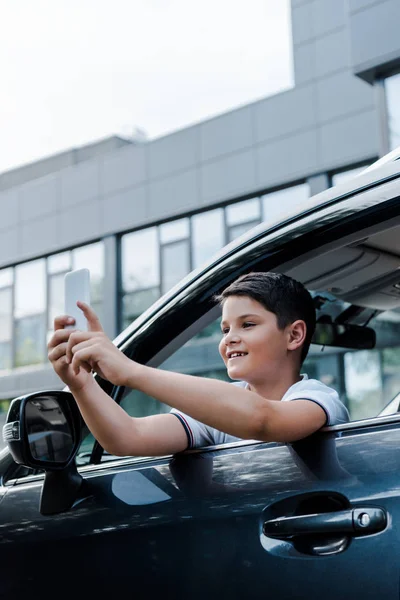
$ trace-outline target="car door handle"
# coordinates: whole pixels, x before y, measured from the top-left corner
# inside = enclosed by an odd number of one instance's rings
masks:
[[[327,534],[334,533],[339,534],[362,535],[375,533],[381,531],[386,527],[387,519],[385,511],[379,508],[374,508],[364,507],[360,508],[332,512],[278,518],[266,521],[263,525],[263,531],[264,535],[272,538],[285,539],[295,536],[315,534]]]

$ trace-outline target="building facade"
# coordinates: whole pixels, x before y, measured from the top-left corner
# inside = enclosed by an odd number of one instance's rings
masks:
[[[292,25],[295,83],[293,88],[152,141],[137,143],[115,137],[0,174],[0,401],[35,390],[64,387],[47,363],[46,345],[55,315],[63,312],[63,278],[67,271],[85,266],[91,270],[93,305],[100,315],[107,333],[112,337],[193,268],[198,267],[224,245],[253,226],[354,174],[400,143],[400,3],[396,0],[292,0]],[[216,353],[207,351],[217,332],[212,330],[172,363],[171,368],[223,377],[222,366]],[[311,355],[309,369],[318,377],[334,373],[343,398],[346,394],[345,357],[328,355],[313,366]]]

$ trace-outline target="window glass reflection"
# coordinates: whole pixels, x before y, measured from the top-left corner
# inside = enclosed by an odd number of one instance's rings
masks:
[[[163,293],[170,289],[184,277],[190,271],[189,254],[189,243],[186,241],[164,246],[162,250],[162,283]]]
[[[122,301],[123,307],[123,329],[129,325],[141,314],[155,302],[159,297],[159,287],[150,289],[137,291],[129,294],[125,294]]]
[[[178,241],[189,237],[189,219],[185,218],[160,225],[160,240],[161,244]]]
[[[0,342],[0,370],[9,369],[12,367],[11,352],[11,342]]]
[[[260,207],[259,198],[254,198],[249,200],[243,201],[226,207],[227,224],[230,226],[245,222],[258,220],[260,217]]]
[[[400,73],[393,76],[388,78],[387,78],[385,82],[388,119],[389,139],[390,149],[392,150],[400,146]]]
[[[193,267],[197,268],[209,259],[220,249],[224,246],[224,226],[223,209],[217,209],[193,216],[192,221],[192,243]]]
[[[128,234],[123,236],[121,241],[122,261],[122,281],[124,291],[131,291],[146,288],[151,288],[159,285],[159,256],[157,232],[155,227]]]
[[[15,326],[15,366],[25,366],[44,362],[45,358],[45,314],[30,316],[17,320]]]
[[[266,221],[273,220],[280,215],[291,210],[294,207],[306,201],[309,197],[309,185],[306,183],[300,185],[294,186],[264,195],[262,198],[263,216],[263,220]]]
[[[45,262],[44,258],[39,260],[19,265],[15,269],[15,317],[20,318],[26,316],[44,312],[46,307],[46,285]]]
[[[383,398],[382,379],[382,362],[380,354],[377,350],[361,350],[363,351],[348,352],[344,354],[345,377],[345,385],[348,398],[348,402],[351,408],[351,416],[352,420],[366,418],[373,414],[377,414],[384,404]]]
[[[0,270],[0,288],[12,285],[13,281],[13,269],[11,268],[8,268]]]
[[[69,271],[71,270],[71,254],[69,251],[61,253],[48,257],[48,273],[52,274]]]
[[[64,273],[59,274],[51,276],[49,279],[49,295],[48,318],[48,325],[49,329],[53,334],[54,321],[55,317],[64,314]]]
[[[103,297],[104,262],[104,244],[101,242],[78,248],[72,251],[72,269],[78,269],[87,268],[90,272],[91,300],[92,305],[99,303]]]
[[[0,290],[0,342],[9,341],[12,337],[12,288],[5,288]]]

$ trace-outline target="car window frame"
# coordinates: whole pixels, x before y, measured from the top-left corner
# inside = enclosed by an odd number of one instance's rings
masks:
[[[225,265],[240,257],[253,251],[253,257],[259,247],[271,242],[274,250],[279,237],[281,249],[290,239],[292,234],[311,223],[322,219],[327,223],[337,227],[343,219],[351,219],[361,209],[374,212],[379,216],[381,206],[387,204],[389,213],[399,195],[394,188],[400,179],[400,163],[396,161],[380,168],[375,172],[362,173],[357,178],[329,189],[312,198],[301,207],[301,212],[289,213],[277,220],[261,224],[226,246],[219,252],[204,266],[193,271],[137,318],[114,339],[114,344],[129,355],[129,346],[142,337],[155,321],[167,314],[170,307],[180,302],[187,292],[211,277],[216,270],[221,271]],[[340,431],[400,422],[400,412],[391,415],[374,417],[361,421],[354,421],[346,424],[322,428],[322,432]],[[101,462],[103,448],[95,441],[89,463],[78,467],[79,471],[85,472],[90,469],[105,468],[119,464],[120,460]],[[11,485],[45,478],[43,473],[17,478],[3,477],[2,485]],[[117,401],[121,396],[120,388],[111,385],[95,376],[110,397]],[[378,231],[383,223],[390,222],[390,216],[376,219],[373,226],[362,228],[363,233]],[[123,461],[138,463],[155,460],[155,457],[122,457]],[[215,451],[229,446],[225,444],[218,446],[210,446],[185,452],[196,452]],[[335,244],[339,238],[343,245],[358,237],[354,232],[349,235],[347,234],[335,239]],[[298,258],[279,263],[281,268],[290,268],[298,262]],[[315,246],[312,251],[319,247],[329,252],[329,241]],[[231,268],[231,276],[225,278],[225,285],[234,278]],[[253,444],[253,441],[242,441],[232,444]],[[309,253],[305,251],[300,255],[303,262]],[[396,209],[394,218],[398,218],[400,210]],[[163,346],[158,354],[165,352]]]
[[[269,238],[282,237],[282,231],[289,233],[299,229],[308,222],[321,221],[321,215],[337,229],[347,222],[349,218],[356,216],[356,221],[361,218],[359,204],[363,205],[365,211],[372,209],[380,213],[382,204],[386,204],[390,213],[389,204],[400,195],[394,188],[394,182],[399,182],[400,175],[398,172],[396,177],[392,177],[363,191],[356,190],[354,194],[341,199],[339,205],[318,206],[318,210],[300,214],[295,220],[283,221],[280,227],[267,231],[261,239],[263,247],[267,244]],[[197,333],[215,318],[218,307],[213,306],[198,319],[193,321],[190,326],[186,328],[159,349],[153,355],[145,364],[153,367],[157,367]],[[361,228],[362,236],[358,226],[350,234],[347,232],[339,237],[335,237],[332,243],[326,242],[313,248],[311,252],[323,248],[327,252],[330,245],[336,245],[339,240],[342,245],[349,244],[352,238],[362,239],[367,231],[378,231],[393,218],[397,220],[400,216],[400,208],[395,207],[395,217],[388,215],[374,222],[373,226]],[[132,354],[130,348],[131,344],[135,344],[136,338],[145,327],[146,331],[168,309],[168,305],[174,305],[187,288],[182,283],[175,287],[177,295],[173,297],[150,318],[150,322],[132,332],[130,337],[121,343],[121,348],[128,356]],[[354,423],[355,427],[374,426],[373,419],[387,419],[376,416],[369,419],[354,421],[350,423],[337,426],[326,427],[321,431],[340,431],[350,429]],[[125,396],[125,388],[117,388],[113,399],[119,403]],[[249,252],[246,244],[241,248],[240,246],[232,256]],[[294,262],[305,261],[308,251],[295,258]],[[394,196],[389,199],[382,192],[382,185]],[[293,259],[278,265],[286,268],[293,265]],[[260,238],[250,241],[253,246],[258,244]],[[379,197],[373,203],[371,196]],[[212,447],[216,450],[226,445]],[[225,259],[229,260],[233,257],[229,254]],[[205,451],[208,446],[199,450]],[[199,273],[203,278],[207,275]],[[234,442],[234,446],[242,442]],[[110,464],[113,460],[102,464]],[[195,278],[192,287],[197,282]],[[282,248],[286,245],[282,242]]]
[[[183,297],[197,289],[199,282],[203,284],[196,294],[204,296],[204,282],[209,280],[210,273],[221,272],[225,265],[239,262],[231,272],[230,277],[219,279],[219,288],[223,287],[253,264],[248,255],[256,254],[260,247],[265,251],[265,246],[270,243],[277,252],[285,255],[287,242],[293,242],[293,235],[296,239],[303,228],[308,233],[312,232],[313,242],[316,237],[312,224],[316,222],[323,223],[334,230],[351,221],[360,219],[360,206],[367,214],[371,210],[379,215],[382,205],[386,204],[389,213],[394,200],[400,195],[394,188],[399,182],[400,174],[398,170],[381,180],[371,182],[370,186],[353,189],[348,193],[341,193],[326,203],[317,203],[306,210],[269,226],[257,226],[251,235],[247,233],[227,246],[221,256],[209,262],[207,267],[195,270],[145,312],[115,339],[114,343],[129,356],[132,354],[131,347],[138,345],[138,340],[148,333],[153,324],[167,315],[169,311],[182,301]],[[216,307],[209,306],[200,317],[192,322],[192,327],[185,328],[153,354],[145,363],[151,366],[157,366],[193,335],[194,331],[214,318],[209,316]],[[359,237],[359,226],[352,233],[346,232],[329,243],[325,238],[322,244],[313,245],[312,249],[294,257],[278,262],[279,267],[287,268],[300,260],[305,261],[309,253],[322,248],[327,252],[331,243],[337,244],[338,240],[344,244],[349,243],[349,239]],[[380,423],[387,419],[392,423],[396,415],[390,415],[386,417],[375,417],[361,421],[352,421],[351,423],[323,428],[322,431],[340,431],[363,426],[374,426],[376,419]],[[118,462],[119,457],[101,463],[104,450],[96,439],[88,463],[79,467],[79,471],[94,466],[109,466]],[[119,403],[123,397],[123,388],[116,387],[96,377],[109,396]],[[367,230],[378,230],[381,225],[391,220],[389,215],[374,221],[374,226],[361,228],[364,235]],[[217,450],[228,446],[222,445],[195,449],[200,451]],[[128,461],[154,460],[154,457],[127,457]],[[395,218],[400,217],[400,207],[394,206]],[[244,255],[249,258],[243,263],[239,261]],[[20,480],[27,481],[31,476],[27,475]],[[371,218],[365,213],[362,220]],[[273,257],[270,247],[267,252]],[[243,444],[243,440],[232,445]],[[266,257],[257,260],[267,261]],[[244,441],[251,444],[255,441]],[[215,289],[216,294],[220,289]]]

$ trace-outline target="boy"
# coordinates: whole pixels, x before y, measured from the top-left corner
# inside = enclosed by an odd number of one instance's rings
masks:
[[[315,310],[311,296],[301,283],[279,273],[251,273],[241,277],[229,286],[218,299],[222,306],[222,338],[218,348],[231,379],[238,380],[235,384],[155,369],[130,360],[107,338],[94,311],[84,303],[77,302],[88,321],[89,332],[65,330],[65,325],[73,324],[73,319],[63,315],[55,319],[55,332],[48,345],[49,358],[56,372],[69,387],[91,432],[107,452],[120,456],[144,456],[173,454],[189,448],[244,439],[290,442],[306,437],[326,425],[334,425],[348,420],[348,413],[335,391],[316,380],[308,380],[307,375],[300,375],[300,368],[307,354],[315,326]],[[171,413],[133,419],[103,391],[91,375],[92,370],[115,385],[137,389],[172,407]]]

